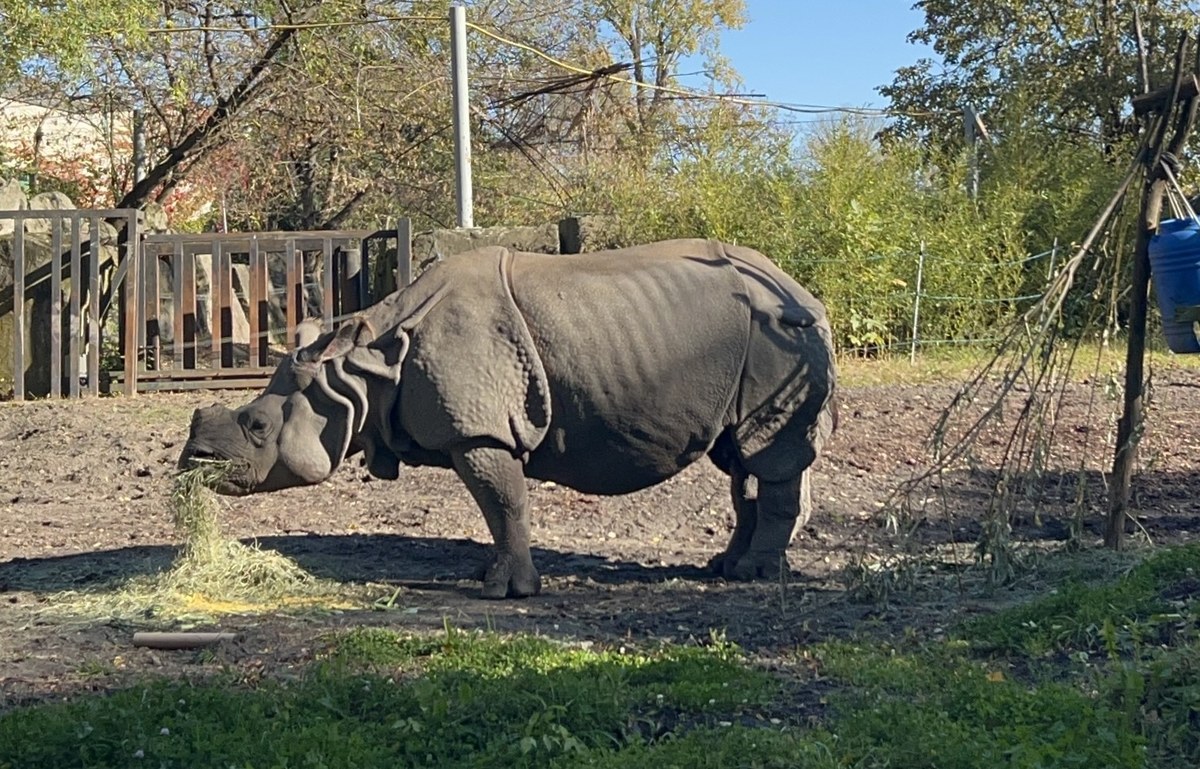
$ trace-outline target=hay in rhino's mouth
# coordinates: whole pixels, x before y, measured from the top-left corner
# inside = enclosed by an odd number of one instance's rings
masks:
[[[189,449],[176,482],[176,493],[184,486],[194,489],[202,486],[223,495],[240,496],[249,494],[257,483],[257,479],[249,463],[225,458],[211,451],[200,449]]]

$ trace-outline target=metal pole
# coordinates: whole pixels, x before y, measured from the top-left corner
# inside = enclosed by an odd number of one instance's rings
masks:
[[[910,363],[915,363],[915,359],[918,343],[918,332],[920,301],[922,289],[923,277],[923,270],[925,258],[925,244],[922,240],[920,247],[916,285],[912,329],[912,337],[910,351]]]
[[[147,161],[146,153],[144,116],[140,109],[135,109],[133,113],[132,138],[133,142],[132,153],[134,184],[140,182],[145,178]]]
[[[460,228],[473,228],[473,200],[471,170],[471,156],[467,67],[467,47],[465,6],[455,5],[450,7],[452,66],[457,211],[457,223]]]
[[[973,107],[969,104],[964,106],[963,115],[964,137],[968,152],[968,192],[971,199],[976,200],[978,196],[979,182],[978,145],[977,118]]]

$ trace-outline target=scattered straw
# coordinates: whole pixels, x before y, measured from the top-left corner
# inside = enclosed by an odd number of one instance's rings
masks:
[[[170,499],[176,531],[183,544],[170,569],[156,575],[132,578],[116,589],[61,593],[51,598],[50,610],[60,614],[103,615],[128,619],[156,617],[203,618],[226,614],[310,608],[333,609],[360,608],[370,604],[366,589],[315,577],[291,559],[278,553],[221,536],[218,503],[212,488],[234,469],[230,462],[207,461],[177,474]]]

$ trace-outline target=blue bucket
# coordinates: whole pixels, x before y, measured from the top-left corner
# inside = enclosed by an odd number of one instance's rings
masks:
[[[1176,319],[1177,308],[1200,306],[1200,226],[1193,219],[1167,219],[1160,223],[1158,233],[1151,238],[1148,250],[1153,281],[1161,314],[1164,334],[1169,347],[1174,353],[1200,353],[1200,342],[1196,336],[1192,320]]]

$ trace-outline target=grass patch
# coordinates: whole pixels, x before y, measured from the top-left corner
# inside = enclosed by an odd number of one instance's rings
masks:
[[[642,652],[584,649],[526,637],[508,640],[489,634],[451,632],[434,639],[417,639],[376,631],[358,631],[338,639],[326,660],[296,684],[268,683],[255,690],[226,681],[204,684],[160,683],[67,704],[21,709],[0,717],[0,767],[125,767],[140,758],[145,766],[172,767],[619,766],[779,766],[812,750],[799,736],[739,722],[770,724],[758,711],[778,693],[778,685],[767,675],[746,665],[739,651],[726,644]]]
[[[1042,656],[1058,652],[1116,652],[1121,639],[1142,643],[1169,642],[1171,636],[1200,619],[1200,543],[1159,551],[1132,568],[1117,581],[1099,585],[1068,582],[1050,596],[970,622],[963,627],[963,636],[984,651]]]
[[[1196,688],[1197,653],[1163,662],[1156,675],[1174,685],[1152,691],[1116,669],[1081,686],[1074,682],[1019,682],[1002,663],[978,660],[964,642],[905,650],[879,644],[825,644],[806,652],[815,660],[830,709],[821,728],[789,719],[788,686],[750,663],[738,649],[717,639],[709,645],[636,650],[564,644],[537,638],[450,630],[433,638],[404,635],[383,629],[359,629],[335,636],[326,654],[297,682],[266,681],[253,688],[230,678],[202,683],[160,682],[68,703],[22,708],[0,715],[0,768],[35,767],[308,767],[372,769],[397,766],[556,767],[812,767],[816,769],[894,767],[1163,767],[1187,765],[1198,737],[1188,726],[1199,704],[1180,695]]]
[[[845,354],[838,358],[839,385],[849,387],[865,387],[886,385],[946,382],[960,384],[993,356],[992,350],[985,346],[949,346],[920,349],[913,362],[905,350],[877,358],[863,358]],[[1082,343],[1069,374],[1072,380],[1081,381],[1094,375],[1097,365],[1101,372],[1123,369],[1126,351],[1123,339],[1118,339],[1106,346],[1096,342]],[[1152,367],[1161,370],[1173,368],[1192,369],[1200,367],[1200,356],[1175,354],[1167,350],[1160,336],[1151,336],[1146,362]]]
[[[353,608],[369,603],[369,588],[354,587],[315,577],[290,558],[224,537],[220,530],[218,505],[211,488],[234,470],[230,462],[207,462],[177,474],[170,499],[175,529],[183,545],[170,569],[160,574],[132,579],[115,588],[58,593],[50,598],[47,611],[56,614],[103,616],[134,620],[153,617],[172,618],[208,618],[226,614],[309,608]]]
[[[829,645],[818,650],[824,672],[842,685],[832,701],[837,713],[834,730],[839,736],[843,762],[868,761],[868,765],[918,767],[1144,767],[1144,738],[1126,715],[1101,698],[1089,696],[1073,686],[1057,683],[1030,684],[1011,680],[1004,670],[968,658],[963,647],[946,646],[904,653],[884,646],[864,647]]]

